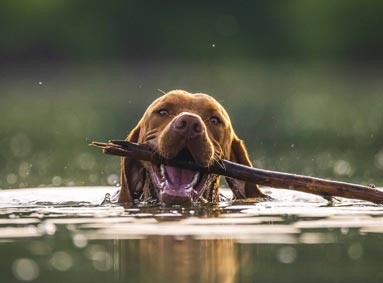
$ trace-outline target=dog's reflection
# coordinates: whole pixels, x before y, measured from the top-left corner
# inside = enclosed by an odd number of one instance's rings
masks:
[[[142,282],[233,282],[238,269],[242,262],[246,261],[247,253],[242,253],[238,255],[234,241],[227,239],[216,239],[208,240],[204,239],[196,240],[190,237],[177,238],[173,236],[155,236],[139,240],[116,240],[114,243],[114,256],[115,270],[120,280],[134,279]]]

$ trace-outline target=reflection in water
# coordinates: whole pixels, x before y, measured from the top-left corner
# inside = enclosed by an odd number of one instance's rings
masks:
[[[380,262],[383,251],[383,210],[381,206],[357,201],[345,201],[329,207],[323,199],[305,194],[273,190],[268,191],[275,200],[258,203],[222,203],[218,206],[183,208],[139,207],[127,209],[107,202],[99,206],[107,193],[109,199],[116,188],[85,188],[67,189],[37,189],[26,196],[26,190],[0,192],[0,266],[1,282],[54,282],[58,280],[67,282],[209,282],[383,282],[383,273]]]
[[[230,239],[197,240],[190,236],[182,238],[170,236],[152,236],[136,239],[90,240],[86,246],[77,247],[66,237],[71,233],[59,227],[60,232],[54,237],[31,241],[0,242],[0,268],[3,282],[17,282],[22,281],[51,282],[58,278],[67,278],[66,282],[253,282],[257,281],[264,282],[381,282],[383,275],[379,260],[383,251],[381,244],[382,236],[368,235],[361,235],[355,231],[343,236],[339,231],[331,232],[338,242],[328,244],[324,243],[308,244],[242,244]]]
[[[130,278],[132,274],[136,274],[135,278],[141,282],[233,282],[240,264],[245,261],[246,254],[237,254],[234,240],[195,240],[191,237],[158,237],[152,236],[146,239],[131,241],[127,240],[121,241],[115,241],[114,252],[118,252],[118,263],[115,267],[118,271],[119,280],[125,280]]]

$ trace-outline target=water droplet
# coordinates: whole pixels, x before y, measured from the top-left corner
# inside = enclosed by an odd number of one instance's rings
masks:
[[[347,235],[349,232],[349,228],[347,227],[342,227],[340,230],[343,235]]]
[[[75,234],[72,239],[74,245],[79,248],[83,248],[87,246],[88,242],[88,241],[85,235],[81,234]]]
[[[211,45],[214,49],[216,45],[214,43]]]
[[[40,232],[47,235],[54,235],[56,231],[56,225],[54,223],[45,221],[43,222],[37,226],[37,227],[39,231]]]
[[[111,269],[112,265],[112,258],[110,254],[109,254],[104,246],[98,245],[92,244],[94,245],[89,245],[85,253],[87,257],[91,260],[93,265],[96,270],[101,271],[107,271]]]
[[[8,184],[12,185],[16,183],[17,182],[17,178],[18,178],[16,174],[10,173],[12,174],[8,174],[6,178]]]
[[[363,253],[363,248],[361,244],[359,243],[354,243],[350,245],[347,251],[350,258],[350,259],[355,260],[357,260],[362,257]]]
[[[76,160],[77,163],[79,167],[83,170],[91,170],[95,167],[96,163],[95,159],[94,159],[93,155],[92,155],[88,153],[83,153],[79,154]]]
[[[52,182],[53,186],[60,186],[62,183],[62,178],[59,176],[55,176],[52,178]]]
[[[25,258],[22,258],[15,260],[12,265],[12,270],[14,275],[18,280],[25,281],[31,281],[35,279],[39,276],[39,267],[35,261],[31,259]]]
[[[115,174],[110,174],[107,178],[107,183],[110,185],[116,185],[118,183],[119,179],[119,177]]]
[[[30,175],[30,173],[32,165],[26,162],[22,162],[19,166],[19,171],[18,169],[19,175],[20,177],[25,178]]]
[[[290,246],[284,246],[286,247],[281,247],[277,252],[277,259],[282,263],[286,264],[290,264],[294,262],[296,260],[297,256],[297,252],[295,248]]]
[[[43,84],[42,81],[39,81],[38,84],[41,85]]]
[[[107,271],[111,269],[112,265],[112,258],[110,254],[108,252],[104,251],[99,251],[95,253],[94,253],[92,257],[92,262],[95,269],[99,271]]]
[[[335,162],[334,167],[334,173],[337,175],[342,176],[346,175],[347,176],[352,176],[353,172],[354,172],[353,168],[352,168],[350,163],[344,160],[339,160]]]
[[[72,256],[68,253],[64,251],[57,251],[59,252],[55,252],[50,260],[50,265],[51,263],[52,267],[59,271],[66,271],[70,269],[73,265],[73,260]]]
[[[111,195],[108,193],[106,193],[104,199],[101,204],[102,205],[107,205],[112,203],[111,200]]]
[[[66,183],[66,186],[75,186],[76,184],[77,183],[72,180],[68,180]]]

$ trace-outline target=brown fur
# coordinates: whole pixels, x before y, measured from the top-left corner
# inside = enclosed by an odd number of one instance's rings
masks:
[[[177,123],[181,124],[180,119],[184,119],[188,122],[195,124],[195,134],[199,136],[188,144],[188,148],[195,161],[203,166],[209,166],[216,160],[225,159],[249,166],[252,166],[243,142],[237,137],[232,127],[230,119],[225,109],[213,97],[199,93],[193,94],[180,90],[174,90],[158,98],[150,105],[137,125],[127,137],[127,141],[145,144],[165,158],[170,159],[174,158],[181,148],[185,146],[186,140],[177,133]],[[151,181],[148,172],[148,162],[139,161],[128,158],[122,158],[121,177],[121,188],[119,202],[132,204],[136,199],[153,196]],[[227,182],[236,198],[260,197],[264,196],[256,184],[249,183],[242,181],[226,178]],[[218,201],[219,176],[215,176],[208,190],[203,194],[208,201]],[[164,108],[168,112],[161,112]],[[217,117],[219,124],[216,119],[211,117]]]

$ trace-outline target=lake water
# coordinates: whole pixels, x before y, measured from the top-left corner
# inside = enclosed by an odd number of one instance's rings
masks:
[[[256,203],[233,202],[221,203],[215,206],[203,206],[188,208],[175,207],[171,208],[152,207],[128,208],[108,203],[101,205],[106,194],[113,194],[117,187],[64,187],[60,188],[17,189],[0,191],[0,266],[1,282],[210,282],[383,282],[382,258],[383,254],[383,206],[360,201],[342,199],[330,206],[323,198],[302,193],[283,190],[264,188],[275,200]]]

